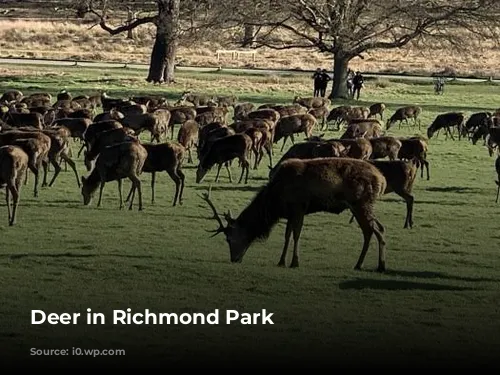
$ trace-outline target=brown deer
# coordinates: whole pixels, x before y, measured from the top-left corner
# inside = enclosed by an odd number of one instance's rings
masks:
[[[34,197],[38,197],[39,187],[39,172],[45,161],[46,164],[48,158],[48,154],[51,147],[51,138],[38,131],[16,131],[6,131],[0,133],[0,146],[13,145],[21,147],[28,156],[28,168],[32,171],[35,176],[34,191]],[[25,185],[27,182],[27,176],[26,174]]]
[[[186,150],[188,153],[188,163],[193,163],[192,155],[191,150],[192,148],[196,148],[197,142],[198,144],[200,126],[196,121],[192,120],[188,120],[183,124],[181,126],[178,133],[177,140]]]
[[[386,178],[387,186],[384,195],[393,192],[402,197],[406,201],[407,211],[404,225],[404,229],[411,228],[413,227],[413,211],[414,197],[412,194],[413,186],[417,172],[416,160],[414,159],[410,161],[392,160],[370,160],[369,162],[376,166]],[[351,217],[351,224],[355,217]]]
[[[245,185],[248,181],[249,167],[248,155],[252,148],[252,141],[250,137],[242,132],[238,134],[230,135],[216,140],[212,143],[206,153],[202,153],[196,174],[196,183],[201,183],[208,171],[216,164],[218,164],[218,168],[215,182],[217,182],[223,165],[227,168],[230,183],[232,179],[229,162],[236,158],[238,158],[241,164],[242,172],[238,182],[240,184],[246,171],[245,180]]]
[[[348,209],[353,213],[363,233],[364,239],[363,248],[354,269],[361,270],[373,233],[376,237],[379,245],[379,254],[378,271],[382,272],[386,270],[384,227],[374,214],[374,203],[380,198],[386,189],[387,183],[381,172],[369,162],[346,158],[316,158],[311,160],[290,159],[283,162],[270,180],[257,194],[252,201],[237,218],[233,218],[230,211],[225,215],[227,226],[222,220],[210,199],[210,190],[202,196],[212,209],[214,216],[220,227],[214,231],[214,236],[220,233],[224,233],[230,249],[230,261],[240,263],[251,244],[258,239],[266,239],[280,218],[287,219],[284,246],[278,266],[285,266],[286,255],[292,232],[294,241],[293,257],[289,267],[299,267],[298,246],[305,216],[313,213],[324,212],[339,214]]]
[[[81,176],[82,186],[81,191],[84,205],[89,205],[96,190],[100,187],[99,196],[97,207],[101,207],[102,193],[106,182],[114,181],[118,181],[118,187],[120,204],[119,208],[123,210],[122,181],[123,178],[129,178],[132,183],[132,195],[129,206],[129,210],[132,210],[135,193],[137,189],[139,201],[139,211],[143,211],[141,182],[139,178],[147,157],[147,150],[137,141],[132,141],[114,144],[103,149],[97,158],[94,168],[88,177]]]
[[[181,144],[166,142],[164,143],[141,143],[146,150],[148,155],[142,169],[142,172],[151,173],[151,188],[152,192],[151,203],[155,204],[155,186],[156,174],[157,172],[166,171],[174,182],[176,187],[175,193],[173,201],[173,206],[176,206],[177,202],[182,205],[183,201],[183,196],[185,176],[182,170],[182,166],[185,156],[185,149]],[[131,189],[125,201],[128,202],[134,190]]]
[[[28,165],[28,156],[19,146],[7,145],[0,147],[0,185],[6,185],[6,200],[8,212],[8,220],[9,226],[13,226],[16,222],[17,207],[18,207],[21,190],[22,180],[27,171]],[[11,205],[11,200],[10,195],[12,195],[12,208]]]
[[[387,123],[386,128],[387,130],[391,128],[394,123],[399,123],[399,128],[401,128],[401,124],[403,119],[408,126],[409,124],[408,119],[414,119],[414,126],[418,124],[419,130],[421,127],[421,122],[419,118],[422,112],[422,107],[413,105],[409,106],[402,107],[397,109],[394,114],[390,117]]]

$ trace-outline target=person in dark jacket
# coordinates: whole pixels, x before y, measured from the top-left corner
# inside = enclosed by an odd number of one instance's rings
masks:
[[[314,81],[314,92],[313,96],[316,97],[317,97],[320,95],[321,91],[321,84],[322,86],[323,77],[322,72],[320,68],[317,68],[316,72],[314,73],[312,77]]]
[[[326,88],[327,90],[328,83],[331,79],[326,70],[327,69],[323,69],[321,72],[322,76],[320,91],[320,95],[321,97],[325,97],[326,93]]]
[[[358,70],[353,78],[353,99],[355,95],[356,97],[356,99],[359,100],[360,92],[361,88],[365,87],[364,86],[364,79],[360,72]]]

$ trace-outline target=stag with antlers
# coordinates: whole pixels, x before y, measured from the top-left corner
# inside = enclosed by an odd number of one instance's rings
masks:
[[[298,244],[305,216],[313,213],[322,212],[337,214],[350,210],[354,215],[363,233],[364,239],[363,247],[355,269],[361,269],[372,235],[375,234],[379,245],[379,258],[378,271],[385,271],[385,252],[384,227],[375,216],[373,210],[375,202],[385,192],[387,184],[386,179],[376,167],[365,161],[343,158],[316,158],[311,160],[289,159],[281,164],[268,183],[258,193],[237,218],[233,218],[230,211],[224,215],[227,222],[225,226],[210,198],[210,190],[202,196],[213,212],[213,217],[219,224],[213,235],[224,233],[230,249],[230,261],[240,263],[251,244],[258,239],[266,239],[280,218],[287,218],[284,247],[278,266],[285,266],[286,255],[292,232],[294,241],[293,257],[289,267],[299,267]]]

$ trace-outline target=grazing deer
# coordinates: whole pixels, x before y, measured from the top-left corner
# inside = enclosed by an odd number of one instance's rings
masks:
[[[89,205],[96,190],[100,185],[99,198],[97,207],[101,207],[102,193],[106,182],[117,180],[119,193],[120,209],[124,207],[123,203],[122,188],[122,179],[128,177],[132,183],[132,196],[130,200],[129,210],[132,210],[133,203],[135,192],[137,189],[139,200],[139,211],[143,210],[141,182],[139,176],[142,172],[143,166],[147,157],[147,150],[137,141],[132,141],[114,144],[103,149],[97,158],[94,168],[88,177],[81,176],[82,185],[81,192],[83,197],[84,205]]]
[[[227,226],[222,220],[210,199],[210,190],[202,196],[211,208],[220,227],[214,231],[214,236],[220,233],[224,233],[230,249],[230,261],[240,263],[251,244],[257,239],[264,239],[268,237],[272,229],[281,217],[287,219],[284,247],[278,266],[285,266],[286,255],[291,235],[293,234],[294,243],[293,256],[290,267],[299,267],[298,245],[305,215],[321,212],[337,214],[350,210],[354,215],[363,233],[364,239],[363,248],[354,269],[360,270],[368,250],[372,235],[375,234],[379,245],[379,256],[378,271],[382,272],[386,270],[384,227],[374,215],[374,203],[383,195],[387,185],[386,179],[378,169],[369,162],[346,158],[316,158],[311,160],[289,159],[283,162],[266,185],[259,191],[252,201],[237,218],[233,218],[230,211],[225,216]]]
[[[465,122],[466,116],[464,112],[450,112],[437,115],[432,124],[428,127],[427,132],[427,136],[430,140],[437,131],[436,138],[441,129],[445,129],[445,141],[449,135],[452,140],[454,140],[454,138],[450,128],[455,126],[458,128],[458,132],[459,140],[461,139]]]
[[[0,185],[6,185],[6,200],[8,212],[8,218],[9,226],[13,226],[16,222],[16,216],[21,190],[22,180],[27,171],[28,165],[28,156],[19,146],[8,145],[0,147]],[[12,194],[12,208],[11,203],[10,194]]]
[[[236,158],[238,158],[241,164],[242,170],[239,182],[240,184],[246,171],[245,180],[245,185],[248,181],[249,169],[248,155],[252,148],[252,141],[250,137],[243,133],[238,133],[240,134],[231,135],[215,140],[210,146],[206,153],[202,153],[196,174],[196,183],[201,183],[208,172],[215,164],[218,164],[218,168],[215,182],[217,182],[223,165],[226,167],[230,182],[232,182],[232,177],[229,165],[229,162]]]

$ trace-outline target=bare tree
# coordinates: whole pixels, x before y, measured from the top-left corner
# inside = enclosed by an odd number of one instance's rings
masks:
[[[105,0],[86,0],[75,6],[77,10],[77,15],[81,17],[88,13],[90,13],[98,17],[99,26],[112,35],[116,35],[124,32],[128,32],[144,24],[153,24],[156,28],[155,40],[151,55],[149,73],[146,81],[156,83],[169,83],[174,82],[174,71],[177,46],[179,35],[179,23],[181,0],[175,0],[136,1]],[[142,11],[143,16],[129,17],[120,25],[115,27],[110,26],[109,21],[112,17],[121,11],[128,15],[133,14],[139,14],[138,10]],[[131,10],[136,8],[136,12]]]
[[[400,48],[411,42],[444,42],[463,48],[468,46],[467,41],[491,39],[498,40],[497,29],[500,5],[497,0],[388,0],[380,1],[358,0],[240,0],[234,3],[231,13],[232,22],[264,28],[254,39],[254,46],[279,49],[306,48],[316,50],[333,55],[334,82],[330,98],[346,98],[348,94],[346,84],[349,62],[356,57],[363,57],[363,53],[371,50],[382,49]]]

